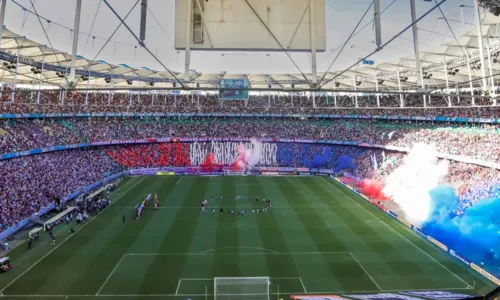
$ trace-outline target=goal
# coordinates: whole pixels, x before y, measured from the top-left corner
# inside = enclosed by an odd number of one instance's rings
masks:
[[[270,300],[269,293],[270,281],[269,277],[214,277],[214,300],[238,299],[253,300]]]

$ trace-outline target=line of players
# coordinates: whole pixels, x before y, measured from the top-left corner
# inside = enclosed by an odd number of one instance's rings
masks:
[[[140,204],[136,205],[135,209],[136,211],[136,220],[139,220],[145,208],[152,198],[153,197],[152,193],[149,193],[141,202]],[[157,210],[159,206],[159,200],[157,195],[155,192],[154,197],[154,209]],[[123,222],[125,222],[125,218],[123,216]]]
[[[258,213],[256,214],[267,212],[272,210],[272,205],[270,199],[262,198],[262,202],[263,202],[267,205],[263,208],[252,209],[252,214]],[[255,198],[251,196],[245,197],[247,196],[236,196],[232,199],[230,196],[228,200],[233,200],[238,201],[242,200],[253,201],[253,198],[258,204],[259,200],[259,196],[255,196]],[[205,199],[200,202],[200,212],[208,212],[207,207],[208,203],[213,201],[212,195],[209,199]],[[247,214],[246,210],[242,209],[236,211],[237,215],[245,216]],[[235,215],[235,210],[233,209],[228,210],[229,215]],[[223,200],[223,196],[219,196],[216,200],[219,202]],[[222,214],[224,211],[223,207],[219,209],[219,214]],[[216,212],[216,208],[211,208],[213,214],[217,213]]]

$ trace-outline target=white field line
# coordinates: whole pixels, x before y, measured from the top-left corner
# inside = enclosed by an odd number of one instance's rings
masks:
[[[308,294],[306,293],[308,293],[307,290],[308,289],[306,289],[301,277],[299,277],[300,282],[304,291],[304,293]]]
[[[0,298],[14,298],[18,297],[23,298],[39,298],[43,297],[48,298],[58,298],[81,297],[154,297],[162,297],[183,296],[188,297],[205,296],[205,293],[199,294],[193,293],[195,294],[101,294],[97,295],[83,294],[71,294],[67,295],[61,294],[52,294],[42,295],[38,294],[24,295],[6,295],[0,296]],[[395,289],[393,290],[369,290],[347,291],[333,291],[311,292],[306,293],[310,295],[333,294],[345,294],[368,293],[393,292],[421,291],[443,291],[466,290],[470,290],[473,288],[428,288],[426,289],[414,289],[410,290],[406,289],[400,290]],[[280,292],[279,295],[297,295],[301,293],[294,292],[292,293],[284,292]],[[277,293],[270,293],[270,295],[278,295]],[[259,294],[245,294],[248,295],[261,295]],[[208,296],[214,296],[214,294],[208,294]]]
[[[56,246],[28,268],[8,284],[1,289],[0,292],[1,293],[15,282],[49,255],[57,249],[72,237],[76,235],[76,233],[82,229],[98,217],[98,216],[115,203],[122,197],[125,195],[136,186],[143,181],[146,177],[144,177],[141,179],[125,192],[119,196],[108,206],[102,210],[99,214],[95,216],[80,227],[71,235]]]
[[[278,251],[271,249],[264,248],[258,247],[223,247],[219,248],[211,248],[197,253],[199,254],[203,254],[219,250],[236,249],[254,249],[258,250],[267,251],[275,253],[279,253]]]
[[[353,256],[352,251],[350,254],[352,257],[356,262],[363,270],[366,274],[376,286],[381,292],[382,290],[382,289],[377,283],[374,279],[367,271],[354,255]]]
[[[180,176],[180,177],[176,183],[177,186],[179,183],[180,183],[184,176]]]
[[[273,206],[273,208],[284,209],[291,208],[289,209],[298,208],[361,208],[357,204],[356,206],[352,205],[350,206],[344,205],[289,205],[287,206]],[[200,209],[200,206],[159,206],[158,209],[168,210],[169,209]],[[238,206],[239,209],[251,209],[256,208],[253,206]],[[122,208],[120,209],[127,208],[136,208],[133,206],[114,206],[114,208]],[[207,209],[216,208],[229,208],[229,206],[215,206],[211,207],[207,207]],[[242,200],[238,200],[239,202],[240,204]],[[243,200],[248,201],[249,200]]]
[[[125,257],[125,255],[122,255],[122,256],[111,272],[108,276],[105,281],[101,286],[95,295],[96,296],[98,296],[101,291],[112,276],[118,267]]]
[[[292,181],[290,180],[288,176],[285,176],[288,182],[293,185]]]
[[[350,252],[266,252],[268,253],[262,252],[259,253],[255,252],[250,252],[228,253],[204,253],[205,251],[201,253],[125,253],[124,256],[215,256],[213,255],[220,256],[247,255],[313,255],[334,254],[332,255],[339,254],[344,254],[350,255]]]
[[[336,187],[332,182],[325,179],[325,181],[326,181],[338,191],[340,192],[347,197],[353,202],[358,204],[361,207],[369,214],[371,215],[378,220],[403,239],[413,246],[432,260],[450,273],[459,280],[465,284],[466,284],[466,287],[472,287],[471,285],[437,260],[428,253],[422,249],[400,233],[393,228],[384,221],[377,216],[374,215],[374,214],[358,203],[349,195],[345,194],[342,190]]]
[[[183,279],[179,279],[175,294],[176,295],[178,295],[178,293],[181,283]]]

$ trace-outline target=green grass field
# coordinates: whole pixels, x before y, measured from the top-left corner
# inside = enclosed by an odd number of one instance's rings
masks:
[[[69,235],[67,225],[62,226],[56,234],[57,244],[51,247],[47,236],[36,242],[30,251],[24,244],[10,253],[14,266],[11,271],[0,275],[0,299],[78,299],[205,299],[205,290],[213,300],[213,277],[242,277],[269,276],[271,280],[270,292],[275,300],[278,292],[286,299],[292,294],[329,294],[383,292],[410,290],[452,290],[470,294],[484,293],[493,287],[486,281],[436,248],[396,221],[330,178],[316,177],[192,177],[160,176],[128,178],[121,186],[121,193],[112,194],[112,205]],[[264,206],[262,202],[227,199],[236,195],[249,195],[270,198],[274,207],[272,212],[243,216],[230,216],[227,210],[234,208],[250,210]],[[162,207],[158,210],[148,207],[140,220],[135,220],[133,207],[149,192],[157,193]],[[224,196],[224,201],[209,203],[210,212],[200,213],[199,204],[202,198]],[[217,207],[217,213],[212,214],[211,207]],[[122,223],[122,215],[126,215],[126,222]],[[225,208],[220,216],[219,207]]]

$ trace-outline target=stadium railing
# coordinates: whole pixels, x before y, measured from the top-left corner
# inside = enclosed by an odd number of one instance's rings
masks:
[[[435,116],[437,117],[415,116],[398,116],[376,115],[363,115],[341,114],[259,114],[237,113],[57,113],[53,114],[0,114],[0,119],[21,119],[58,118],[91,117],[142,117],[146,118],[151,117],[172,117],[176,118],[180,117],[184,118],[189,117],[223,117],[238,118],[242,117],[259,118],[307,118],[330,119],[349,119],[400,120],[423,121],[448,122],[471,123],[483,123],[500,124],[500,119],[496,118],[475,118],[453,117]]]

